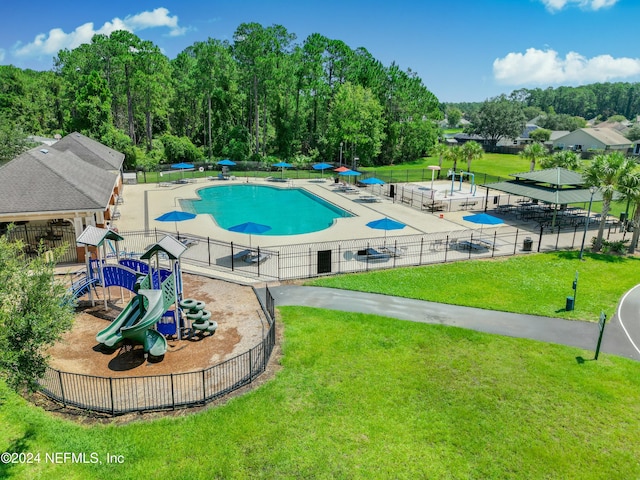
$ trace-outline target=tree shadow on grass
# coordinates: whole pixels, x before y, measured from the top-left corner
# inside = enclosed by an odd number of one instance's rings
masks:
[[[640,261],[640,258],[622,255],[615,255],[600,253],[585,252],[583,254],[583,258],[588,258],[591,260],[604,262],[609,263],[622,263],[626,261]],[[561,251],[556,253],[559,258],[566,260],[579,260],[579,251]]]
[[[22,437],[16,439],[8,445],[5,451],[9,454],[27,455],[31,454],[30,450],[30,446],[31,441],[35,435],[33,429],[29,427]],[[12,457],[5,461],[0,462],[0,478],[10,478],[11,471],[22,463],[26,463],[27,458],[22,462],[17,459],[14,462]],[[41,459],[42,463],[45,459]]]

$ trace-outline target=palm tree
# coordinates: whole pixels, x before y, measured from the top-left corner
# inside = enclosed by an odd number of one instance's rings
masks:
[[[618,189],[622,196],[622,201],[626,200],[631,204],[633,204],[634,211],[633,218],[627,221],[633,226],[633,235],[628,250],[628,254],[633,254],[640,238],[640,170],[636,168],[631,172],[625,176],[621,177]]]
[[[445,154],[445,159],[453,162],[452,172],[453,170],[454,174],[457,168],[457,164],[458,160],[462,158],[462,147],[458,145],[453,146],[448,148],[447,152]]]
[[[535,169],[537,161],[542,159],[548,155],[548,151],[540,142],[536,142],[526,145],[522,152],[521,151],[519,155],[530,161],[530,170],[532,173]]]
[[[482,158],[484,151],[482,147],[478,142],[474,141],[468,141],[463,144],[461,153],[462,157],[466,160],[467,164],[467,171],[471,173],[471,164],[473,160]]]
[[[551,156],[545,156],[540,162],[541,168],[549,168],[560,167],[576,171],[580,169],[582,161],[579,154],[570,150],[555,151]]]
[[[593,250],[597,252],[601,250],[605,225],[612,200],[617,189],[624,182],[623,178],[630,174],[635,164],[629,160],[621,152],[613,152],[615,153],[595,155],[590,165],[584,173],[585,182],[587,186],[594,186],[598,188],[602,196],[602,208],[598,234]]]
[[[443,161],[446,158],[449,148],[445,143],[438,142],[431,150],[431,155],[438,158],[438,165],[441,170]],[[438,179],[440,178],[440,170],[437,171]]]

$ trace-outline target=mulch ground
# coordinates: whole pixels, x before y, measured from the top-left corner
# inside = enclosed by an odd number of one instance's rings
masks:
[[[141,346],[126,346],[110,351],[96,342],[96,334],[107,326],[127,304],[132,293],[113,286],[107,294],[108,310],[104,310],[102,299],[102,289],[98,288],[99,299],[93,307],[86,296],[81,300],[73,327],[61,340],[49,350],[51,367],[67,372],[110,377],[141,376],[188,372],[201,370],[244,352],[260,343],[266,322],[259,303],[252,288],[195,275],[183,274],[184,297],[205,301],[207,310],[212,312],[212,319],[218,323],[218,328],[213,335],[194,336],[190,339],[168,339],[168,352],[161,358],[145,358]]]

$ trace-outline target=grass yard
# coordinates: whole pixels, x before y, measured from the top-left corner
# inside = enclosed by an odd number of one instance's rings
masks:
[[[307,285],[330,287],[385,294],[451,304],[552,317],[597,321],[602,310],[611,318],[622,295],[632,287],[640,283],[640,258],[585,254],[585,261],[578,261],[578,252],[552,252],[487,260],[476,260],[418,267],[392,269],[363,273],[332,276],[308,281]],[[577,271],[579,276],[575,310],[568,312],[564,310],[567,296],[573,295],[572,284]]]
[[[439,326],[400,321],[376,316],[294,307],[280,308],[285,329],[283,368],[268,384],[223,406],[195,414],[122,425],[81,426],[41,411],[0,385],[0,451],[41,453],[41,463],[28,465],[0,464],[0,478],[130,479],[151,478],[201,479],[222,478],[333,478],[356,479],[385,478],[490,479],[553,478],[572,479],[639,478],[640,434],[636,421],[640,416],[638,362],[603,354],[597,362],[577,363],[576,356],[591,357],[589,351]],[[124,464],[46,464],[44,452],[96,452],[103,461],[107,452],[123,456]]]

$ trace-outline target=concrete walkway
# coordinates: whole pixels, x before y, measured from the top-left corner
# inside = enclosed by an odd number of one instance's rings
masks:
[[[276,286],[269,287],[277,306],[296,305],[353,312],[382,315],[402,320],[458,327],[489,333],[521,338],[525,338],[575,347],[595,352],[599,331],[597,323],[568,320],[502,312],[423,301],[390,296],[319,287],[291,286]],[[612,354],[640,361],[640,353],[627,333],[630,327],[626,323],[633,323],[640,333],[640,323],[636,314],[621,325],[617,314],[607,322],[600,352]],[[640,302],[640,288],[636,288],[628,293],[623,300]],[[594,357],[585,355],[585,361]],[[257,290],[264,296],[264,289]]]

